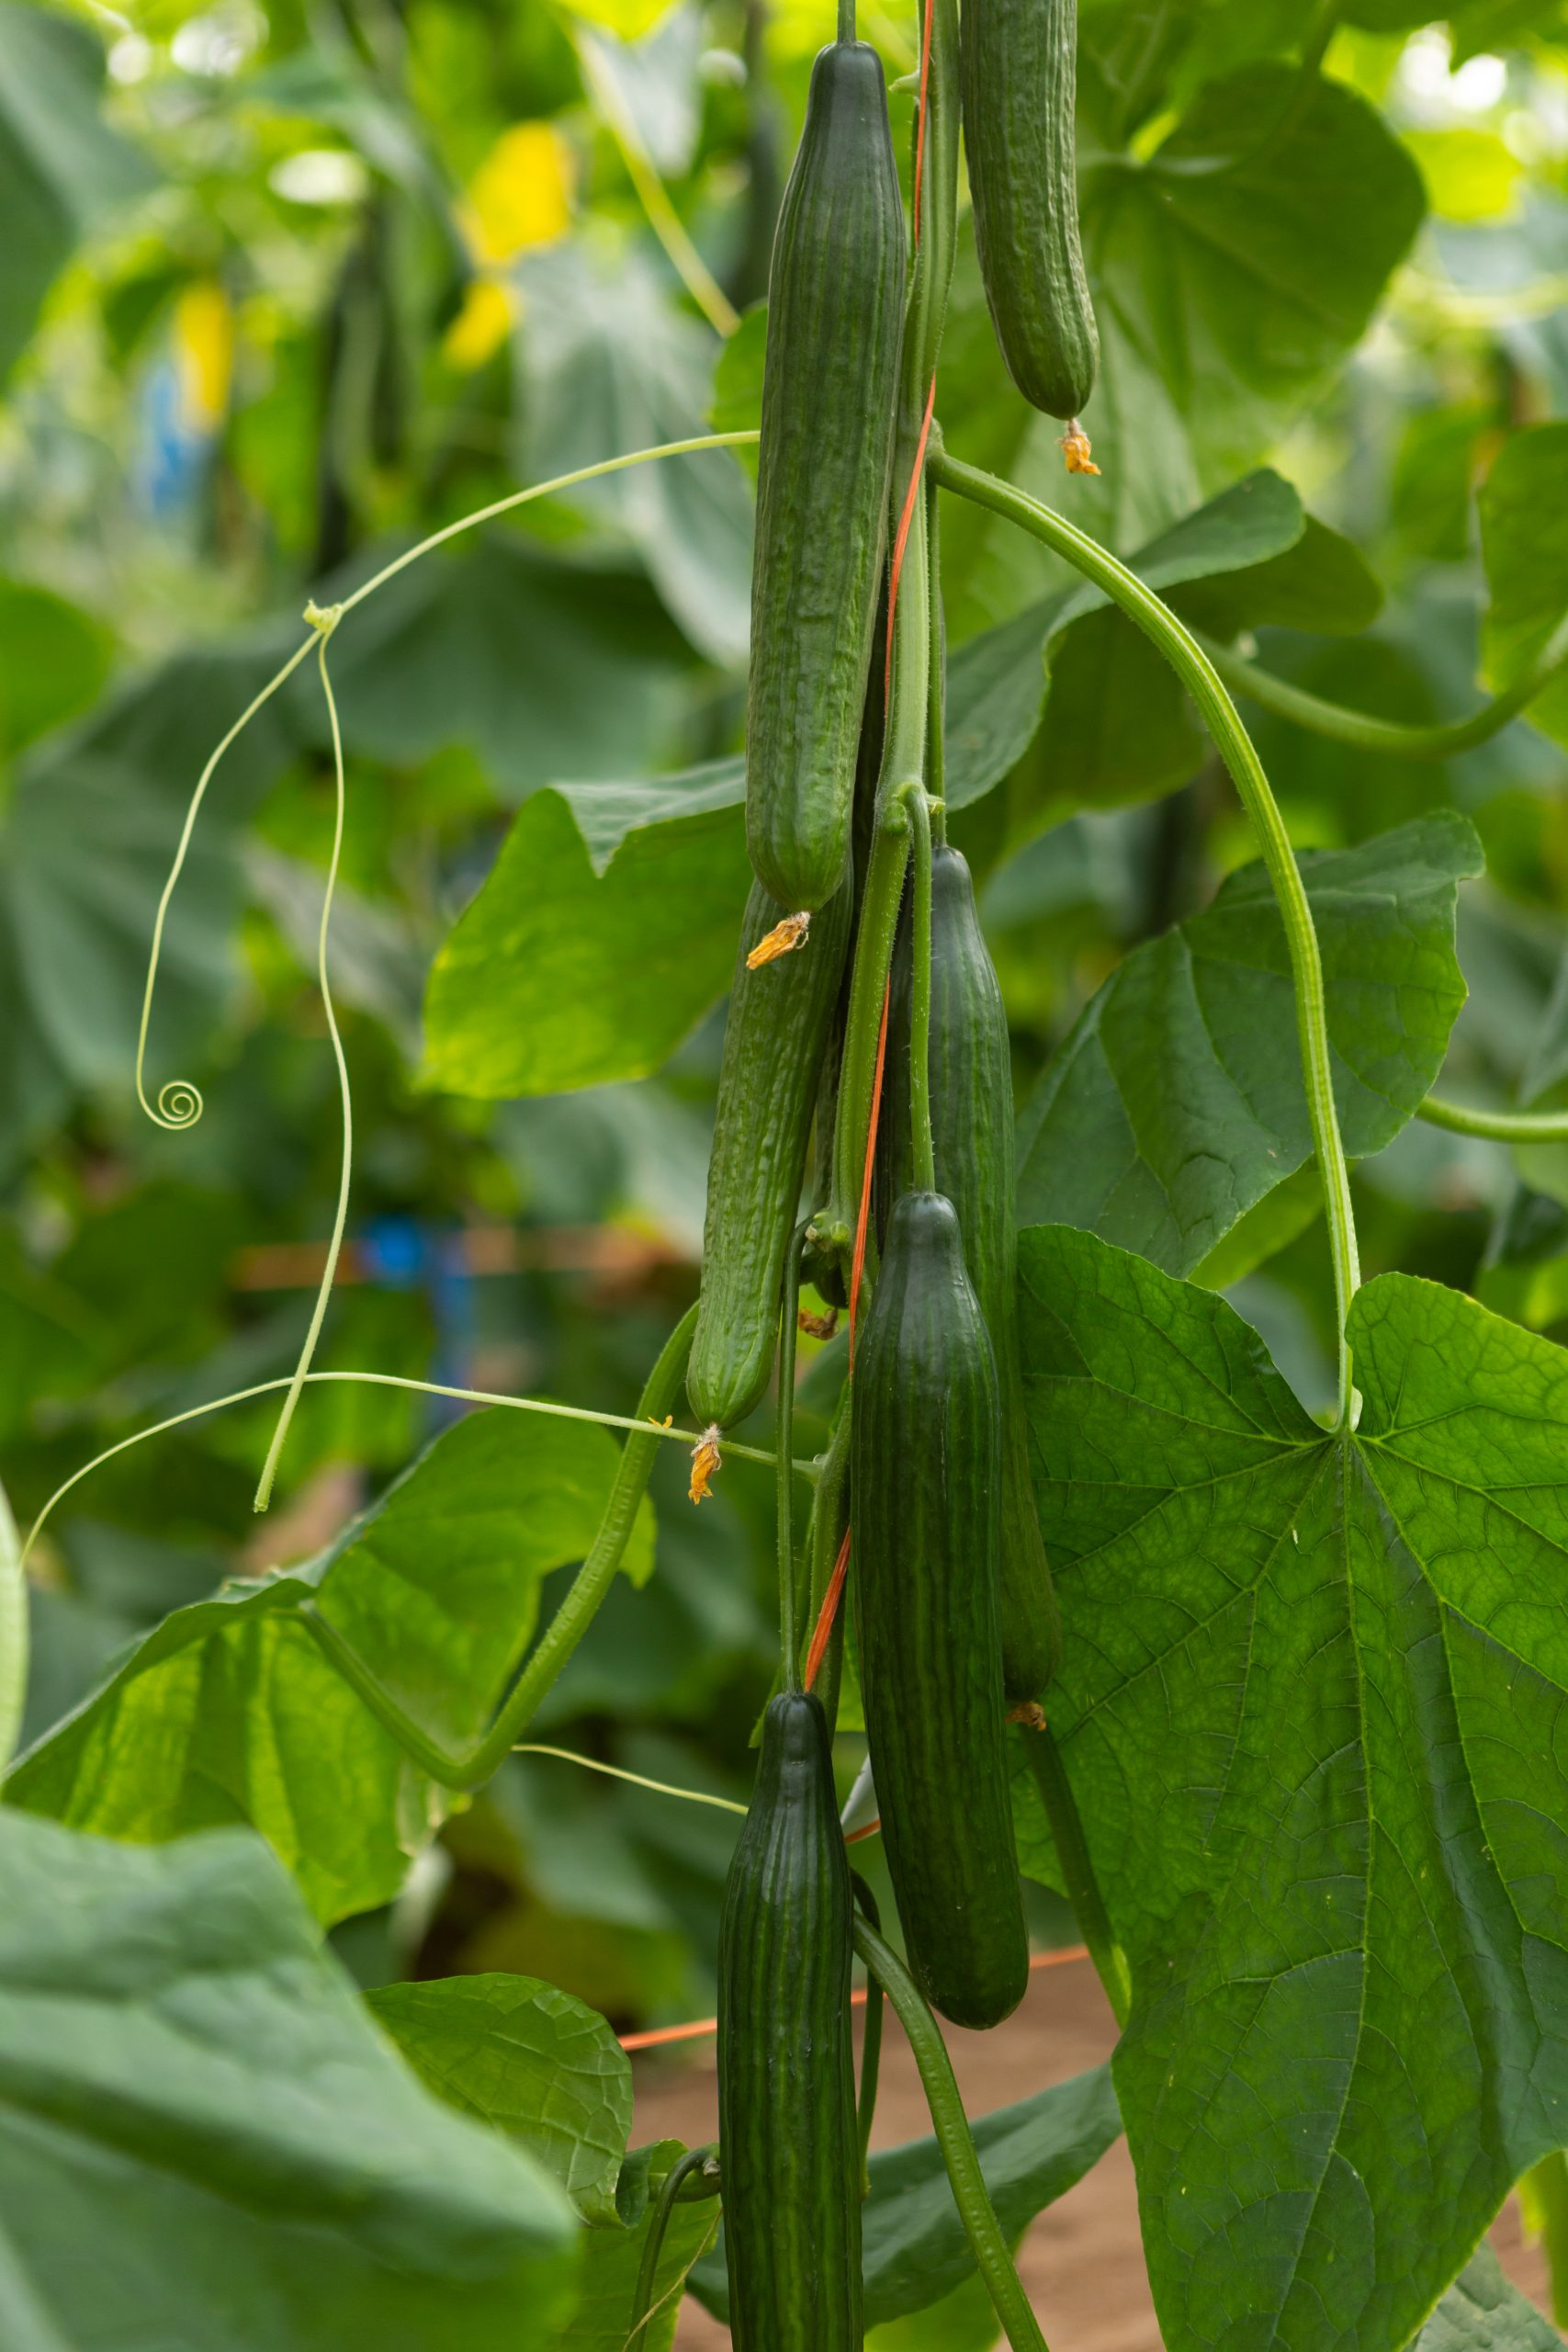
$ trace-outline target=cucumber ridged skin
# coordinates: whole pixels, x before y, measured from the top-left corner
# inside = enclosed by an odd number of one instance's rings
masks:
[[[960,852],[936,843],[932,854],[930,1090],[937,1185],[955,1207],[963,1235],[965,1262],[995,1352],[1002,1409],[1001,1538],[998,1607],[1005,1694],[1011,1703],[1038,1699],[1051,1682],[1061,1655],[1060,1616],[1033,1498],[1017,1320],[1016,1149],[1008,1025],[999,984],[981,930],[969,868]],[[886,1196],[894,1199],[914,1182],[909,1113],[909,933],[906,920],[894,964],[883,1135],[887,1138]]]
[[[813,918],[805,944],[750,972],[747,954],[780,921],[781,910],[760,883],[753,886],[744,914],[725,1036],[708,1179],[701,1296],[687,1375],[688,1396],[700,1421],[727,1430],[752,1410],[766,1390],[775,1349],[785,1259],[795,1225],[818,1078],[839,997],[852,915],[852,882],[849,879]]]
[[[804,132],[778,220],[770,281],[760,450],[748,710],[747,836],[755,872],[784,910],[816,910],[839,888],[849,854],[855,762],[885,548],[905,284],[905,227],[880,58],[867,43],[834,42],[819,53],[813,70]]]
[[[1017,2007],[1027,1984],[1028,1947],[1013,1845],[996,1596],[999,1533],[1000,1419],[992,1348],[964,1263],[963,1238],[952,1203],[936,1192],[908,1192],[894,1205],[877,1287],[860,1335],[852,1387],[852,1570],[863,1704],[882,1834],[911,1969],[927,1998],[956,2025],[992,2027]]]
[[[1080,251],[1076,171],[1077,0],[964,0],[961,21],[962,109],[980,270],[1001,355],[1018,389],[1036,408],[1064,420],[1078,417],[1093,389],[1099,356],[1098,335]]]
[[[724,2212],[732,2337],[738,2352],[860,2352],[862,2342],[861,2200],[850,2004],[852,1903],[849,1869],[836,1807],[826,1718],[815,1696],[785,1693],[773,1700],[764,1716],[756,1787],[727,1879],[720,1925],[717,2057]]]

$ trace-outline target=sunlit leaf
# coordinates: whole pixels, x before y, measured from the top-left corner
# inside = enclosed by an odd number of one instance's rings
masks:
[[[1510,684],[1532,662],[1568,611],[1568,424],[1549,424],[1515,432],[1505,444],[1482,489],[1479,501],[1483,548],[1491,600],[1484,626],[1483,645],[1488,679],[1495,688]],[[1559,742],[1568,744],[1568,673],[1563,673],[1529,706],[1529,718]]]

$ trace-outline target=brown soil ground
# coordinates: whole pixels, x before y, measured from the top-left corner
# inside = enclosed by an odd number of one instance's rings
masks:
[[[1078,2352],[1159,2352],[1160,2342],[1141,2253],[1133,2169],[1124,2141],[1119,2141],[1090,2176],[1035,2221],[1019,2256],[1021,2272],[1048,2342]],[[1032,2088],[1079,2073],[1110,2054],[1115,2028],[1093,1972],[1081,1962],[1039,1972],[1021,2009],[1002,2028],[985,2035],[945,2028],[958,2081],[969,2110],[978,2115],[1027,2095]],[[695,2144],[716,2136],[716,2107],[713,2046],[705,2041],[680,2063],[639,2059],[635,2142],[671,2135]],[[874,2145],[894,2144],[931,2129],[915,2066],[895,2019],[888,2016]],[[1492,2235],[1508,2276],[1545,2307],[1547,2282],[1543,2255],[1523,2241],[1516,2205],[1510,2199]],[[729,2334],[688,2300],[676,2335],[677,2352],[725,2352]]]

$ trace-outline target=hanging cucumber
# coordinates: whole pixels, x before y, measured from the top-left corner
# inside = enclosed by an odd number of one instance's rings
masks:
[[[764,1718],[756,1787],[727,1881],[720,1925],[718,2026],[720,2143],[731,2331],[736,2352],[861,2352],[862,2317],[859,2155],[850,2016],[852,1891],[834,1795],[826,1720],[814,1696],[788,1691],[771,1702]]]
[[[1016,2006],[1027,1984],[1028,1951],[1013,1847],[996,1596],[1000,1502],[1000,1416],[993,1351],[966,1270],[957,1214],[940,1193],[907,1192],[894,1206],[877,1286],[860,1336],[852,1386],[852,1572],[863,1704],[883,1838],[912,1970],[930,2001],[958,2025],[994,2026]]]
[[[1008,1029],[999,984],[980,927],[969,869],[959,851],[939,842],[932,849],[930,1090],[936,1182],[957,1211],[966,1265],[995,1352],[1001,1408],[1001,1525],[998,1605],[1005,1692],[1012,1702],[1038,1699],[1053,1676],[1061,1650],[1059,1616],[1033,1499],[1019,1353],[1016,1294],[1015,1141]],[[878,1184],[891,1202],[915,1182],[909,1114],[909,937],[906,918],[895,957],[884,1114],[879,1126]]]
[[[813,69],[805,128],[778,223],[770,281],[753,580],[748,721],[748,838],[755,872],[784,910],[816,910],[839,888],[849,857],[853,778],[885,544],[905,279],[905,223],[889,130],[884,70],[874,48],[841,40],[822,50]]]
[[[1098,336],[1080,252],[1075,161],[1077,0],[964,0],[961,28],[963,122],[981,274],[1000,351],[1018,390],[1037,408],[1064,420],[1075,420],[1089,399],[1098,364]]]
[[[725,1037],[707,1192],[701,1295],[687,1377],[688,1396],[700,1421],[723,1430],[752,1410],[766,1388],[776,1335],[784,1261],[795,1223],[818,1077],[838,1000],[852,912],[852,882],[848,878],[812,921],[804,944],[750,970],[748,956],[777,925],[781,910],[760,883],[753,887],[745,910]]]

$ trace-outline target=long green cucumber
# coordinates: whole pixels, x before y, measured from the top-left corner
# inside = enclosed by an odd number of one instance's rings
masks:
[[[751,970],[747,956],[779,920],[780,909],[761,884],[754,885],[745,911],[725,1036],[708,1180],[701,1295],[687,1377],[688,1396],[699,1421],[726,1429],[746,1417],[766,1390],[776,1340],[784,1262],[795,1225],[818,1077],[839,996],[852,911],[852,883],[848,879],[812,920],[805,944]]]
[[[1002,1452],[999,1610],[1004,1685],[1010,1702],[1040,1698],[1060,1660],[1060,1618],[1033,1498],[1018,1342],[1015,1141],[1008,1026],[999,984],[980,927],[969,869],[960,852],[939,842],[932,851],[930,1091],[937,1184],[958,1213],[966,1264],[995,1351],[1001,1404]],[[907,920],[895,956],[884,1113],[879,1128],[879,1183],[894,1200],[913,1182],[908,1094],[910,960]]]
[[[817,909],[839,888],[849,856],[856,752],[885,548],[905,280],[905,228],[880,59],[869,45],[852,41],[827,46],[814,63],[804,132],[780,215],[771,270],[760,449],[748,709],[747,834],[755,872],[784,910]]]
[[[774,1698],[764,1719],[755,1791],[727,1879],[720,1925],[718,2026],[720,2145],[732,2339],[737,2352],[859,2352],[862,2344],[861,2207],[850,1997],[852,1905],[848,1862],[838,1820],[825,1716],[816,1698],[796,1691]]]
[[[1027,1984],[1028,1949],[1013,1847],[997,1608],[1000,1484],[1000,1415],[993,1351],[964,1263],[963,1238],[953,1204],[936,1192],[907,1192],[893,1207],[877,1287],[861,1331],[852,1387],[852,1571],[865,1723],[884,1841],[911,1968],[928,1999],[958,2025],[993,2026],[1015,2007]]]
[[[963,119],[980,269],[998,341],[1009,371],[1023,397],[1045,413],[1068,420],[1078,417],[1093,389],[1099,356],[1098,335],[1080,251],[1075,156],[1077,0],[964,0],[961,28]]]

